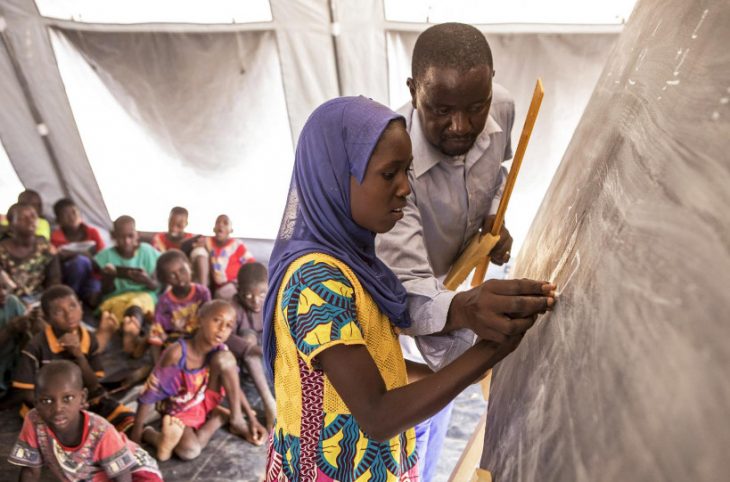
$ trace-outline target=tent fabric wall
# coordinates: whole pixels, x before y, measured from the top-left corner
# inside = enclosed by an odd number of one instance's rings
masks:
[[[405,81],[410,72],[410,55],[418,32],[428,26],[423,24],[404,25],[385,21],[381,0],[306,0],[300,1],[270,0],[273,22],[249,25],[91,25],[63,22],[64,28],[55,30],[66,43],[85,56],[86,62],[99,68],[99,76],[126,108],[164,149],[205,174],[206,166],[224,161],[207,158],[204,153],[215,152],[215,146],[198,146],[205,137],[195,134],[172,142],[159,120],[159,115],[179,126],[185,115],[175,120],[176,112],[192,113],[196,103],[160,113],[135,103],[146,96],[122,75],[112,72],[123,68],[105,61],[105,49],[133,31],[142,37],[193,42],[194,35],[233,39],[221,43],[246,58],[250,39],[276,45],[280,76],[267,81],[282,84],[290,138],[286,144],[293,146],[310,112],[323,101],[338,95],[366,95],[397,108],[409,99]],[[616,34],[487,33],[496,59],[497,81],[507,87],[516,98],[517,116],[512,143],[516,145],[535,78],[541,76],[546,86],[546,96],[508,215],[509,225],[519,245],[591,93]],[[7,30],[44,120],[50,129],[49,138],[67,179],[56,178],[25,101],[20,93],[5,52],[0,51],[0,75],[4,86],[1,96],[6,107],[0,115],[0,135],[23,184],[41,190],[50,203],[64,192],[64,185],[81,206],[88,220],[106,226],[111,219],[80,137],[66,93],[74,87],[62,83],[48,31],[59,22],[40,17],[32,0],[5,0],[0,11],[7,21]],[[280,176],[288,177],[293,156],[254,160],[265,163]],[[238,225],[237,234],[245,237],[257,232],[255,226]],[[123,66],[135,61],[120,50],[115,54]],[[230,129],[230,124],[211,122],[217,129]],[[281,211],[273,208],[269,215],[278,221]],[[209,131],[218,139],[231,133]],[[167,98],[175,98],[176,92],[163,92]],[[206,115],[216,117],[216,110],[208,110]],[[98,30],[94,35],[79,30]],[[171,37],[170,32],[184,32]],[[119,96],[119,92],[135,95]]]
[[[387,105],[389,101],[386,41],[383,18],[383,0],[344,0],[337,3],[334,20],[339,24],[339,32],[336,38],[338,61],[342,90],[342,95],[364,95]]]
[[[39,16],[33,0],[5,0],[0,7],[0,14],[4,17],[7,26],[6,33],[43,122],[48,130],[48,138],[61,170],[62,177],[57,176],[50,156],[42,141],[17,77],[11,68],[9,53],[5,48],[0,51],[0,78],[3,88],[0,92],[0,135],[9,157],[20,179],[26,187],[35,189],[44,194],[45,198],[52,201],[67,193],[76,200],[90,222],[106,226],[109,216],[84,151],[56,65],[55,57],[50,44],[45,24]],[[50,206],[46,202],[46,213],[50,214]]]
[[[294,2],[283,0],[271,0],[272,13],[276,27],[276,35],[281,61],[282,79],[286,95],[293,141],[294,145],[304,124],[312,111],[320,104],[339,95],[337,76],[328,3],[326,0],[305,0]]]
[[[514,239],[513,253],[517,253],[566,148],[586,106],[612,46],[619,34],[547,34],[543,33],[501,34],[485,32],[493,54],[495,69],[495,80],[512,92],[516,106],[516,118],[512,134],[513,150],[517,147],[536,79],[542,77],[546,93],[510,203],[506,223]],[[418,33],[412,32],[390,31],[388,35],[388,55],[390,75],[391,105],[396,108],[410,100],[405,81],[410,75],[410,58]]]
[[[54,29],[50,32],[60,69],[88,157],[112,215],[133,214],[140,230],[154,231],[163,226],[171,206],[180,205],[189,208],[191,232],[211,232],[214,219],[222,212],[229,215],[237,232],[244,227],[246,237],[271,238],[276,232],[287,191],[293,151],[282,84],[270,80],[282,78],[273,31],[192,33],[166,32],[87,32]]]

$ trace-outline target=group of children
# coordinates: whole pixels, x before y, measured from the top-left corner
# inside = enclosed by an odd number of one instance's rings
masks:
[[[13,271],[0,264],[0,381],[5,403],[20,402],[24,426],[8,461],[23,467],[20,480],[37,480],[44,465],[63,480],[162,480],[155,461],[138,444],[148,443],[159,461],[167,460],[174,454],[185,461],[197,457],[218,428],[228,425],[230,431],[254,444],[262,444],[276,417],[275,401],[263,370],[261,341],[263,300],[267,292],[267,267],[256,262],[241,241],[231,237],[231,222],[224,214],[216,219],[213,238],[186,234],[187,210],[177,207],[170,212],[168,231],[154,235],[151,244],[141,242],[133,217],[123,215],[115,220],[111,234],[115,245],[106,248],[98,230],[82,222],[77,206],[66,198],[53,205],[58,228],[49,233],[51,254],[61,266],[61,279],[42,290],[39,297],[22,297],[24,259],[14,258]],[[137,358],[150,359],[116,386],[106,383],[102,353],[116,345],[122,348],[114,365]],[[241,373],[248,375],[261,396],[265,418],[262,426],[241,388]],[[12,239],[17,231],[18,215],[28,205],[21,200],[10,209],[4,238]],[[142,382],[136,412],[117,400],[125,391]],[[36,233],[38,214],[34,209],[28,228],[36,239],[45,239],[46,233]],[[156,408],[162,416],[160,430],[147,424]]]

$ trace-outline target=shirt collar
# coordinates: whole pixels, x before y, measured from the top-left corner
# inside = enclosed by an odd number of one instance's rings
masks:
[[[420,118],[414,108],[411,115],[411,126],[410,133],[413,143],[413,163],[414,175],[417,178],[424,174],[440,162],[449,160],[454,158],[439,151],[434,147],[430,143],[426,138],[420,123]],[[502,128],[489,113],[484,129],[477,138],[471,149],[467,152],[465,162],[466,167],[470,167],[487,149],[491,142],[490,135],[503,132]]]
[[[47,325],[45,329],[45,334],[49,347],[54,354],[57,354],[64,351],[64,347],[62,347],[51,326]],[[82,326],[79,327],[80,333],[80,348],[83,354],[88,354],[89,352],[91,342],[89,332]]]

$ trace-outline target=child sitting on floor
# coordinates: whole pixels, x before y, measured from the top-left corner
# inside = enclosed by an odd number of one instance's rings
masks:
[[[191,282],[191,268],[188,260],[184,253],[176,249],[171,249],[162,254],[157,261],[157,280],[169,286],[164,293],[160,295],[155,311],[154,323],[150,331],[148,342],[152,347],[153,358],[156,363],[163,348],[168,346],[183,336],[192,334],[198,327],[197,313],[200,306],[212,298],[209,289],[205,286]]]
[[[11,374],[20,352],[20,345],[27,340],[26,335],[29,328],[29,318],[26,314],[26,306],[16,296],[9,294],[4,284],[0,280],[0,399],[7,393]]]
[[[89,394],[89,410],[103,416],[120,431],[128,429],[134,421],[133,411],[109,397],[98,381],[105,375],[101,363],[100,351],[95,335],[86,330],[81,324],[82,316],[82,307],[73,290],[65,285],[57,285],[46,290],[41,297],[41,307],[48,324],[43,331],[34,336],[22,351],[12,386],[20,390],[24,405],[21,409],[21,415],[25,416],[29,407],[33,407],[35,383],[39,371],[42,366],[54,360],[68,360],[78,365],[82,372],[84,384]]]
[[[17,202],[19,204],[30,204],[34,209],[38,217],[35,234],[49,240],[51,231],[49,221],[43,217],[42,200],[41,195],[36,191],[27,189],[18,195]]]
[[[59,480],[80,481],[106,481],[110,480],[144,482],[163,481],[156,462],[135,443],[130,441],[103,418],[84,409],[87,398],[82,372],[77,365],[68,361],[52,361],[39,371],[35,388],[35,409],[30,411],[26,417],[20,435],[10,454],[8,462],[22,467],[20,481],[40,480],[42,467],[47,467]]]
[[[188,210],[182,207],[176,206],[171,209],[168,220],[168,231],[165,233],[156,233],[152,239],[152,246],[160,252],[163,253],[170,249],[176,249],[181,250],[183,241],[192,237],[193,235],[185,232],[188,222]]]
[[[99,308],[102,313],[108,312],[112,315],[101,315],[100,332],[107,333],[121,320],[123,335],[123,348],[126,353],[135,356],[141,356],[146,346],[145,316],[152,316],[157,298],[156,291],[158,287],[154,274],[159,253],[149,244],[140,242],[134,219],[125,215],[115,219],[112,234],[116,245],[103,250],[95,256],[95,260],[102,271],[102,291],[104,298]],[[102,350],[109,338],[105,335],[102,340]]]
[[[228,347],[234,354],[242,367],[246,369],[262,399],[266,419],[267,429],[271,431],[276,415],[276,403],[267,382],[263,367],[262,358],[261,336],[263,331],[263,303],[268,291],[267,279],[268,275],[266,267],[262,263],[254,262],[243,265],[239,270],[237,278],[238,284],[238,291],[232,302],[236,312],[236,325],[227,342]]]
[[[241,395],[235,358],[227,349],[225,343],[233,328],[236,310],[225,300],[214,300],[203,305],[198,312],[199,328],[191,338],[183,338],[165,350],[140,395],[136,421],[131,436],[137,443],[142,439],[156,448],[158,461],[168,460],[174,452],[180,459],[189,460],[197,457],[216,431],[228,421],[230,431],[255,444],[262,443],[265,432]],[[144,426],[144,422],[156,404],[163,415],[161,432]],[[219,406],[224,396],[228,398],[230,413]],[[245,422],[242,406],[251,424]]]
[[[101,289],[101,283],[94,273],[92,256],[104,249],[104,243],[97,229],[82,222],[79,209],[71,199],[63,198],[54,204],[53,209],[59,227],[51,232],[51,242],[57,250],[61,263],[62,279],[64,284],[72,287],[82,301],[86,302],[89,306],[94,307],[98,304],[98,299]]]
[[[245,245],[240,239],[230,237],[233,231],[231,221],[227,215],[223,214],[217,217],[214,229],[215,236],[207,239],[207,247],[210,259],[210,272],[214,297],[231,300],[238,290],[235,284],[238,271],[243,264],[255,261],[254,257],[247,249]]]

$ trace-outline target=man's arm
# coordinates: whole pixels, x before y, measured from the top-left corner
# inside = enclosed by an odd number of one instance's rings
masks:
[[[376,254],[396,275],[403,284],[408,294],[408,306],[412,322],[412,326],[402,331],[410,336],[426,335],[443,332],[449,308],[455,293],[446,289],[433,273],[428,257],[423,232],[421,217],[413,194],[408,197],[407,204],[403,211],[404,216],[392,230],[376,237]]]

